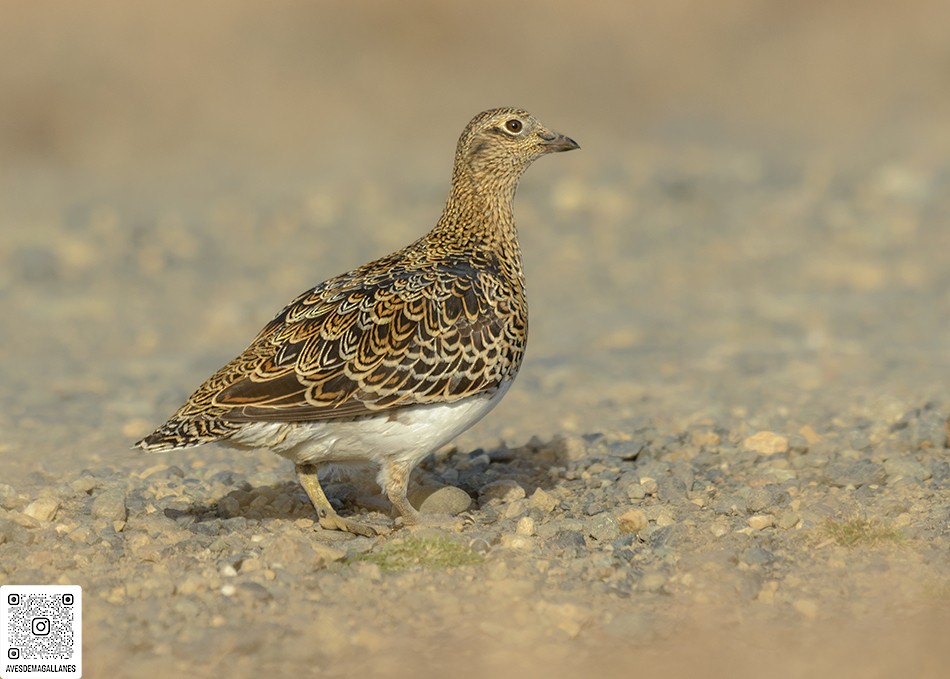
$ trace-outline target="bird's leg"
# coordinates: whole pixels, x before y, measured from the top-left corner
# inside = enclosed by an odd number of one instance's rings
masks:
[[[380,531],[372,527],[340,517],[333,508],[326,496],[320,483],[316,466],[311,464],[296,464],[296,471],[299,482],[306,492],[317,512],[319,521],[321,527],[328,530],[338,530],[374,538]]]
[[[412,525],[421,523],[421,515],[410,503],[407,496],[408,483],[411,471],[411,467],[405,464],[395,463],[387,463],[385,470],[385,491],[390,501],[400,514],[405,525]]]

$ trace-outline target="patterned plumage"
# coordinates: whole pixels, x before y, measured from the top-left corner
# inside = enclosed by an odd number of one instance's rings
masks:
[[[467,125],[458,142],[450,194],[440,220],[431,232],[407,247],[320,284],[299,296],[266,325],[243,353],[207,379],[167,422],[135,445],[149,451],[166,451],[217,441],[239,447],[268,448],[296,462],[299,479],[313,501],[324,527],[372,535],[375,530],[337,516],[321,490],[314,465],[330,462],[369,461],[381,464],[380,482],[407,524],[420,519],[405,497],[409,473],[420,460],[481,418],[502,396],[519,370],[526,344],[528,321],[521,256],[511,207],[520,174],[540,155],[579,148],[573,140],[550,131],[524,110],[503,107],[482,112]]]

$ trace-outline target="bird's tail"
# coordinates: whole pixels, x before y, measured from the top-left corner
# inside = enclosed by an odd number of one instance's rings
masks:
[[[171,418],[152,433],[135,443],[132,448],[139,448],[148,452],[165,452],[193,447],[227,438],[233,433],[237,426],[217,419],[199,418],[184,418],[176,416]]]

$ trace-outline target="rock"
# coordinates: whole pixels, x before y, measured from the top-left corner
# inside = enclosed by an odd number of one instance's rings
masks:
[[[0,545],[7,543],[16,543],[29,544],[32,540],[32,534],[25,528],[13,521],[8,519],[0,519]]]
[[[237,590],[253,600],[263,602],[269,601],[274,598],[270,591],[265,587],[259,583],[247,581],[248,582],[242,582],[237,585]]]
[[[717,433],[710,431],[694,431],[691,435],[691,445],[697,448],[704,447],[714,447],[720,445],[721,441],[721,437]]]
[[[784,453],[789,450],[789,446],[788,439],[784,436],[768,431],[760,431],[748,437],[744,440],[742,445],[744,449],[750,451],[763,455],[770,455]]]
[[[69,486],[74,492],[87,495],[92,493],[92,491],[102,486],[102,479],[96,477],[89,474],[84,474],[70,483]]]
[[[608,512],[603,512],[590,520],[587,525],[587,531],[590,536],[601,543],[610,542],[618,538],[621,534],[621,530],[618,521]]]
[[[948,483],[950,480],[950,461],[939,459],[933,461],[931,465],[931,476],[933,479],[935,485],[942,485]]]
[[[632,508],[624,512],[618,519],[620,529],[623,533],[634,534],[645,528],[648,524],[648,520],[646,515],[641,509]]]
[[[831,461],[825,468],[822,476],[829,485],[840,487],[851,485],[857,487],[868,485],[881,485],[886,482],[887,474],[883,467],[866,459],[851,460],[840,459]]]
[[[325,564],[343,560],[346,556],[346,552],[318,541],[314,541],[311,546],[316,557],[320,564]]]
[[[0,508],[7,509],[13,509],[17,507],[19,503],[18,495],[13,487],[8,484],[0,483]]]
[[[536,523],[534,519],[528,515],[519,519],[516,529],[516,533],[520,535],[530,536],[536,534]]]
[[[472,504],[472,498],[463,490],[454,486],[420,486],[411,492],[409,498],[411,504],[424,514],[448,514],[454,516],[469,509]]]
[[[799,429],[799,434],[804,438],[808,445],[814,445],[822,441],[823,437],[814,430],[814,428],[806,424]]]
[[[776,524],[779,528],[786,530],[793,528],[798,524],[801,519],[800,513],[789,509],[781,512],[777,517]]]
[[[906,480],[918,483],[922,482],[932,477],[932,471],[913,458],[901,457],[887,459],[883,465],[889,483],[894,483],[900,480]]]
[[[589,516],[594,516],[603,512],[606,511],[606,507],[599,502],[595,501],[587,504],[584,508],[584,513]]]
[[[640,485],[647,496],[648,495],[654,495],[657,493],[658,487],[657,481],[654,478],[645,476],[645,477],[640,478]]]
[[[639,537],[655,549],[663,547],[667,542],[672,534],[673,529],[672,526],[661,527],[654,525],[648,526],[639,533]]]
[[[574,530],[561,530],[555,536],[552,543],[557,547],[563,550],[586,550],[586,541],[582,532]]]
[[[219,516],[226,518],[233,518],[239,516],[241,513],[241,506],[239,500],[234,496],[229,494],[217,502],[217,509]]]
[[[241,573],[248,573],[258,571],[263,569],[263,561],[257,557],[250,557],[241,561],[239,569]]]
[[[49,522],[54,518],[60,506],[60,502],[54,498],[50,497],[40,497],[33,501],[23,510],[23,514],[41,522]]]
[[[507,534],[502,535],[499,543],[501,547],[521,551],[531,550],[535,544],[534,540],[529,536],[520,534]]]
[[[545,513],[549,513],[554,510],[558,504],[558,500],[552,495],[539,487],[535,490],[530,499],[530,507],[537,509]]]
[[[628,497],[633,500],[641,500],[645,498],[647,494],[646,489],[639,483],[632,483],[627,487],[626,492]]]
[[[767,515],[757,514],[759,515],[754,515],[748,518],[747,522],[750,527],[755,530],[760,530],[772,526],[774,521],[773,517],[771,515]]]
[[[499,503],[507,503],[524,498],[526,495],[524,488],[515,481],[510,479],[502,479],[487,484],[480,489],[479,496],[479,500],[480,504]]]
[[[462,459],[457,463],[457,470],[469,470],[475,468],[481,468],[486,467],[491,464],[491,458],[480,449],[472,452],[469,456]]]
[[[124,521],[128,518],[128,514],[126,502],[126,492],[120,489],[115,488],[104,491],[95,497],[91,506],[91,513],[94,518],[102,518],[111,521]]]
[[[682,502],[686,497],[688,488],[686,484],[682,479],[671,477],[666,477],[657,481],[657,497],[664,502]]]
[[[551,443],[551,447],[554,453],[556,461],[561,464],[576,462],[587,457],[588,452],[586,442],[580,436],[572,435],[561,435],[554,438]]]
[[[506,519],[513,519],[518,518],[527,511],[527,500],[523,499],[519,499],[513,501],[506,506],[503,515]]]
[[[746,500],[746,508],[748,512],[758,513],[770,507],[773,503],[773,497],[771,492],[767,488],[760,487],[751,489],[747,495]]]
[[[739,559],[744,563],[751,565],[763,565],[772,562],[774,559],[774,555],[766,549],[759,547],[752,547],[743,551]]]

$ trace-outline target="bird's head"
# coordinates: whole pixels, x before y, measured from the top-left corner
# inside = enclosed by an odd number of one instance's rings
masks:
[[[460,172],[486,178],[509,179],[516,183],[522,172],[538,157],[550,153],[576,149],[580,146],[570,138],[549,129],[528,112],[518,108],[497,108],[485,111],[474,117],[464,130],[459,140],[456,156],[456,175]]]

